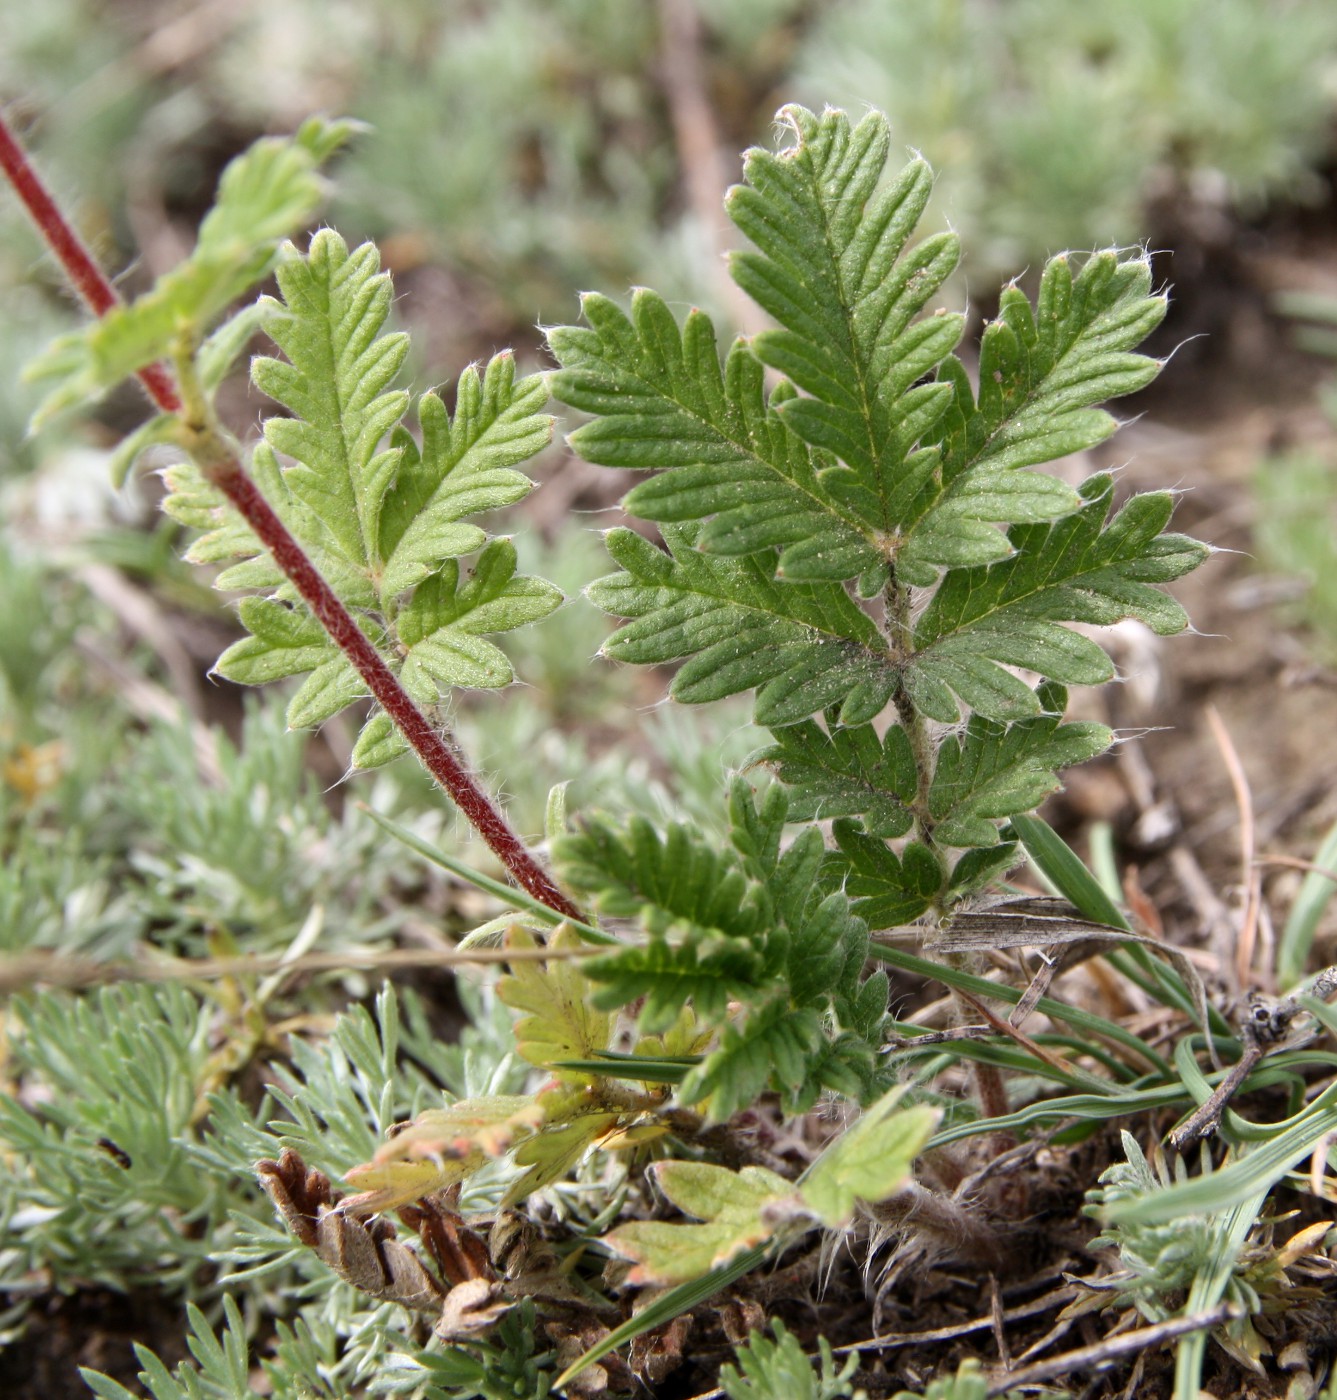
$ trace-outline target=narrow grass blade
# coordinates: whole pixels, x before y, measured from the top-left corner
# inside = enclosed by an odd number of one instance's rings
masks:
[[[1318,923],[1337,886],[1337,882],[1315,869],[1306,875],[1292,907],[1279,943],[1277,958],[1277,982],[1282,991],[1288,990],[1301,980],[1304,976]],[[1327,833],[1314,859],[1314,865],[1327,870],[1337,869],[1337,823]]]
[[[679,1060],[654,1059],[606,1052],[597,1058],[589,1059],[553,1061],[550,1068],[625,1080],[671,1084],[679,1084],[694,1065],[700,1062],[700,1056]]]
[[[1069,902],[1088,920],[1130,932],[1129,923],[1082,861],[1045,821],[1035,816],[1017,815],[1011,819],[1011,827],[1037,866]]]
[[[488,893],[509,906],[532,914],[551,926],[566,922],[588,943],[620,946],[620,940],[593,926],[561,915],[524,891],[483,874],[426,841],[408,828],[377,812],[366,804],[358,803],[359,807],[376,823],[422,857],[443,868],[475,887]]]
[[[1189,1214],[1204,1214],[1227,1210],[1248,1200],[1254,1193],[1267,1191],[1310,1152],[1323,1135],[1337,1130],[1337,1084],[1326,1090],[1283,1131],[1210,1175],[1194,1178],[1146,1198],[1125,1200],[1108,1207],[1104,1214],[1112,1223],[1165,1223]]]
[[[568,1367],[553,1383],[553,1390],[561,1390],[585,1369],[612,1351],[641,1335],[663,1325],[707,1300],[726,1286],[762,1265],[771,1253],[786,1244],[788,1237],[777,1237],[746,1251],[724,1266],[687,1283],[678,1285],[665,1292],[623,1324],[610,1332]]]
[[[930,961],[901,950],[875,943],[869,949],[870,955],[902,970],[967,991],[978,997],[990,998],[1015,1004],[1023,998],[1021,991],[937,962]],[[1079,1031],[1119,1045],[1166,1078],[1174,1075],[1169,1062],[1155,1050],[1129,1031],[1106,1019],[1044,996],[1035,1005],[1040,1012]]]

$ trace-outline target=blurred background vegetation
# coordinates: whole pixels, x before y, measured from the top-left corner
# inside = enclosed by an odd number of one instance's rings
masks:
[[[452,381],[464,364],[508,344],[538,364],[543,324],[575,319],[578,291],[651,283],[679,306],[702,305],[735,331],[754,330],[723,274],[721,195],[784,101],[884,109],[904,146],[923,151],[939,173],[933,217],[961,232],[968,258],[950,295],[986,315],[1001,281],[1060,249],[1146,241],[1177,288],[1163,350],[1208,330],[1213,337],[1188,349],[1222,379],[1181,378],[1180,418],[1227,412],[1240,380],[1269,374],[1308,406],[1317,380],[1271,315],[1273,294],[1295,284],[1324,324],[1337,293],[1337,4],[1322,0],[699,0],[1,0],[0,100],[80,226],[131,295],[188,249],[224,163],[254,138],[322,111],[361,119],[368,129],[336,170],[327,217],[350,241],[375,237],[394,276],[418,384]],[[19,373],[34,351],[80,315],[13,200],[0,193],[0,957],[41,950],[127,958],[149,946],[166,955],[434,945],[477,920],[468,896],[418,866],[343,802],[351,732],[334,723],[316,741],[283,732],[281,698],[242,697],[205,673],[233,632],[226,604],[180,561],[181,539],[158,515],[153,477],[116,496],[106,483],[109,451],[145,409],[133,386],[109,399],[97,420],[26,435],[34,397]],[[223,1274],[200,1242],[269,1219],[246,1180],[244,1150],[220,1157],[200,1106],[257,1056],[288,1054],[268,1029],[286,1016],[314,1017],[367,994],[368,979],[348,975],[291,1001],[238,987],[209,993],[0,1004],[10,1046],[0,1054],[0,1182],[0,1345],[20,1337],[29,1303],[52,1292],[170,1279],[181,1295],[214,1298]],[[574,602],[548,624],[508,641],[524,685],[460,711],[460,737],[485,772],[499,773],[522,830],[540,831],[549,785],[575,778],[571,799],[683,811],[709,824],[719,768],[754,747],[744,716],[657,708],[653,681],[592,663],[605,623],[576,595],[604,566],[594,527],[622,485],[565,458],[555,447],[525,518],[521,563],[562,585]],[[1304,617],[1326,662],[1337,656],[1335,410],[1270,430],[1243,475],[1258,473],[1242,541],[1314,605]],[[131,1019],[194,1086],[142,1129],[185,1151],[162,1176],[167,1204],[193,1226],[178,1233],[144,1226],[143,1191],[108,1187],[105,1104],[84,1114],[76,1060],[56,1064],[38,1040],[94,1047]],[[356,786],[357,795],[487,865],[415,770],[405,762]],[[245,434],[261,405],[243,379],[226,401],[235,429]],[[78,1232],[79,1201],[93,1197],[107,1214],[94,1236]],[[411,1028],[423,1059],[449,995]],[[34,1166],[56,1140],[78,1141],[56,1174]],[[242,1025],[244,1053],[220,1065],[216,1046]],[[215,1111],[261,1113],[240,1089]],[[68,1099],[62,1117],[34,1107],[54,1093]],[[132,1095],[117,1143],[144,1109]]]

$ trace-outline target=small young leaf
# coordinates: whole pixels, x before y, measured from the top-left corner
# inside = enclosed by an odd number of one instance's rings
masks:
[[[873,930],[894,928],[914,921],[928,909],[940,892],[943,881],[942,869],[932,851],[920,842],[910,842],[899,856],[881,840],[868,836],[849,820],[841,819],[832,826],[839,851],[830,854],[831,870],[843,873],[845,890],[851,899],[853,912]]]
[[[544,1068],[561,1059],[586,1059],[607,1048],[612,1018],[590,1006],[590,985],[575,961],[562,959],[545,965],[530,961],[517,961],[497,985],[497,997],[513,1010],[526,1013],[514,1026],[518,1053],[531,1064]],[[539,945],[533,935],[521,925],[514,925],[507,936],[507,948],[533,949]],[[560,926],[548,945],[558,952],[581,945],[581,939],[567,926]],[[575,1082],[586,1082],[586,1076],[568,1076]]]
[[[57,385],[34,417],[35,426],[62,410],[92,398],[147,365],[170,355],[181,336],[197,344],[217,316],[270,272],[282,240],[299,230],[316,210],[324,193],[317,169],[353,133],[348,123],[307,124],[295,139],[262,138],[234,160],[223,171],[215,204],[200,226],[196,247],[188,258],[160,278],[151,289],[129,306],[116,306],[80,332],[61,338],[29,369],[29,378],[57,380]]]
[[[706,1223],[695,1225],[637,1221],[617,1228],[604,1237],[604,1243],[635,1264],[627,1279],[634,1284],[676,1284],[702,1277],[772,1237],[776,1230],[770,1212],[794,1198],[794,1184],[761,1167],[749,1166],[737,1173],[705,1163],[664,1161],[651,1168],[664,1196],[686,1213]]]
[[[844,1226],[852,1218],[857,1200],[878,1203],[895,1193],[910,1176],[914,1159],[927,1143],[942,1113],[926,1104],[902,1109],[897,1106],[904,1091],[897,1087],[865,1111],[853,1127],[836,1138],[801,1179],[800,1192],[804,1201],[829,1229]]]

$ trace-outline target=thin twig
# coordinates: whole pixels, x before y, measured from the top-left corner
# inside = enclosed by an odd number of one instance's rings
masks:
[[[587,957],[601,952],[599,948],[579,945],[565,948],[543,947],[402,950],[313,953],[290,959],[284,954],[240,956],[232,958],[166,961],[161,963],[110,961],[58,954],[32,953],[9,955],[0,966],[0,995],[11,995],[39,985],[72,989],[123,982],[148,983],[210,981],[275,973],[304,974],[334,971],[382,971],[522,962],[542,962]]]
[[[1235,959],[1236,986],[1240,988],[1250,985],[1252,964],[1256,944],[1260,891],[1260,879],[1255,862],[1255,822],[1251,790],[1238,752],[1215,706],[1209,704],[1205,709],[1205,718],[1227,770],[1239,813],[1242,883],[1245,894],[1245,902]]]
[[[1317,865],[1312,862],[1296,857],[1278,854],[1266,854],[1256,857],[1255,864],[1262,866],[1281,866],[1319,875],[1333,882],[1337,882],[1337,871]]]
[[[1064,1074],[1070,1074],[1073,1068],[1061,1058],[1029,1037],[1016,1026],[998,1016],[980,1000],[964,990],[958,990],[957,995],[978,1014],[984,1018],[999,1035],[1012,1039],[1022,1048],[1052,1068]]]
[[[1242,1310],[1236,1303],[1222,1303],[1209,1311],[1135,1330],[1105,1341],[1071,1351],[1003,1376],[989,1388],[988,1397],[1004,1395],[1013,1388],[1033,1384],[1109,1362],[1120,1357],[1141,1352],[1187,1334],[1218,1326],[1242,1315]]]

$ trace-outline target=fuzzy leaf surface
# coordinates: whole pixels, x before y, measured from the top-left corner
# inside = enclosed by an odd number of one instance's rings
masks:
[[[262,138],[233,160],[223,171],[214,205],[201,223],[195,250],[133,303],[113,308],[83,330],[61,338],[29,369],[30,378],[55,380],[55,388],[36,414],[36,423],[103,392],[150,363],[169,356],[181,334],[196,343],[220,313],[269,273],[281,242],[303,226],[319,206],[324,192],[318,169],[353,134],[353,124],[312,119],[292,138]]]
[[[582,973],[600,986],[594,1004],[611,1009],[643,996],[642,1026],[648,1032],[668,1030],[688,997],[706,1020],[722,1018],[730,998],[749,993],[765,973],[766,902],[760,887],[748,880],[732,853],[720,850],[684,824],[672,824],[662,836],[646,819],[635,816],[624,831],[596,816],[578,833],[558,838],[553,855],[566,885],[608,916],[635,918],[650,937],[648,942],[583,962]]]
[[[831,722],[825,730],[810,720],[777,730],[774,744],[760,751],[752,761],[770,764],[788,789],[791,821],[819,821],[842,817],[858,817],[869,834],[889,839],[905,835],[913,824],[910,808],[917,787],[913,755],[904,728],[892,725],[881,740],[872,725],[842,726]]]
[[[777,154],[757,148],[746,153],[743,184],[730,190],[728,214],[757,249],[732,255],[732,276],[782,327],[753,337],[755,354],[804,392],[779,404],[778,414],[806,442],[844,464],[824,472],[822,483],[829,500],[854,517],[862,536],[875,546],[904,524],[902,485],[909,459],[948,407],[952,396],[946,386],[920,384],[957,345],[964,319],[956,314],[917,319],[959,260],[959,240],[947,233],[906,249],[933,187],[931,171],[923,160],[914,161],[880,189],[890,147],[889,125],[881,113],[870,113],[853,127],[843,112],[817,114],[789,105],[778,116],[796,137],[793,146]],[[911,474],[933,471],[932,453],[917,455]]]
[[[489,362],[482,375],[472,366],[461,375],[456,388],[456,409],[452,419],[438,395],[429,393],[420,398],[417,409],[423,437],[421,449],[407,432],[399,429],[394,440],[399,456],[396,479],[380,515],[379,553],[384,562],[379,586],[384,598],[391,598],[430,577],[442,560],[475,552],[487,537],[478,525],[463,523],[467,517],[512,504],[532,491],[533,481],[516,467],[542,450],[551,439],[553,418],[541,411],[547,400],[547,382],[542,374],[516,379],[513,356],[502,352]]]
[[[379,522],[383,500],[399,464],[400,448],[382,445],[409,405],[407,392],[389,389],[406,355],[409,341],[403,333],[381,334],[393,295],[388,275],[381,273],[377,249],[369,243],[351,251],[336,233],[326,229],[313,237],[307,257],[291,257],[277,272],[284,308],[271,314],[268,330],[288,360],[260,357],[252,363],[255,386],[288,409],[293,417],[271,417],[265,423],[265,438],[274,450],[295,460],[285,472],[290,491],[314,513],[349,564],[367,570],[378,564]]]
[[[1058,770],[1104,753],[1114,738],[1107,726],[1095,722],[1062,723],[1067,691],[1051,682],[1035,693],[1041,714],[1006,725],[974,714],[961,736],[947,735],[939,748],[928,804],[937,840],[951,846],[988,847],[1000,840],[994,821],[1032,811],[1060,785]]]
[[[941,470],[925,483],[905,521],[905,541],[897,563],[914,582],[932,583],[933,565],[964,566],[985,564],[1010,554],[1008,540],[985,522],[1036,523],[1068,514],[1080,506],[1078,495],[1061,481],[1025,469],[1094,447],[1117,430],[1117,421],[1099,404],[1145,387],[1159,372],[1159,363],[1134,349],[1165,317],[1166,297],[1151,292],[1151,270],[1146,256],[1103,251],[1087,259],[1076,274],[1066,254],[1051,259],[1044,269],[1035,307],[1016,286],[1004,289],[997,318],[986,327],[981,341],[978,398],[956,357],[944,362],[940,378],[953,389],[954,401],[933,433]]]
[[[775,578],[767,554],[734,561],[705,554],[694,547],[698,536],[691,528],[665,527],[667,554],[628,529],[614,530],[605,539],[610,552],[625,572],[595,582],[587,594],[604,611],[632,620],[614,633],[602,650],[613,659],[652,665],[688,657],[673,680],[670,693],[687,704],[712,701],[755,688],[757,721],[771,726],[794,723],[835,705],[849,722],[870,718],[886,704],[896,681],[885,644],[876,626],[839,585],[786,583]]]
[[[676,1284],[698,1278],[725,1264],[749,1248],[770,1238],[776,1228],[767,1217],[770,1209],[795,1197],[793,1184],[762,1167],[749,1166],[736,1173],[707,1163],[664,1161],[651,1168],[662,1192],[673,1204],[704,1223],[688,1225],[659,1222],[634,1222],[617,1228],[604,1237],[604,1243],[635,1264],[628,1280],[635,1284]]]
[[[868,835],[849,819],[840,819],[832,825],[838,849],[828,854],[828,872],[842,881],[853,911],[872,930],[887,929],[910,923],[924,913],[939,893],[943,875],[934,854],[920,842],[910,842],[899,855],[882,840]]]
[[[604,466],[660,470],[660,474],[632,489],[622,504],[629,513],[664,524],[707,521],[698,534],[699,547],[709,553],[734,557],[779,547],[781,570],[790,578],[831,580],[851,577],[877,561],[877,552],[859,532],[857,517],[838,508],[820,484],[820,462],[767,401],[762,363],[742,341],[735,344],[721,367],[713,325],[703,313],[694,310],[680,329],[662,298],[642,289],[635,294],[630,318],[605,297],[586,296],[581,304],[588,328],[564,327],[549,332],[549,345],[562,367],[552,381],[556,398],[594,417],[570,436],[570,446],[587,460]]]
[[[876,1204],[894,1194],[910,1176],[914,1160],[930,1138],[942,1113],[926,1104],[909,1108],[897,1107],[903,1091],[897,1087],[865,1111],[858,1121],[829,1146],[800,1182],[801,1197],[828,1228],[838,1228],[850,1222],[858,1199]]]
[[[1113,488],[1111,479],[1101,474],[1083,484],[1083,509],[1051,525],[1014,526],[1009,535],[1014,555],[995,564],[949,571],[914,629],[915,654],[905,679],[916,706],[932,718],[951,723],[959,716],[954,694],[979,714],[1002,721],[1034,716],[1041,708],[1034,691],[1003,666],[1021,666],[1064,684],[1099,684],[1113,677],[1113,665],[1098,644],[1061,625],[1064,621],[1106,625],[1136,617],[1159,635],[1171,635],[1188,625],[1182,606],[1156,587],[1194,569],[1210,551],[1204,545],[1180,535],[1162,533],[1174,505],[1169,492],[1150,493],[1134,497],[1106,524]]]

